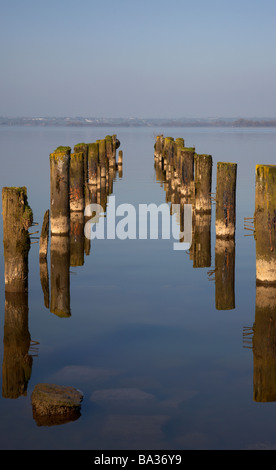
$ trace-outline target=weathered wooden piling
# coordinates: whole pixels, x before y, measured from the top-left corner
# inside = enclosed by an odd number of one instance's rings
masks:
[[[58,147],[50,156],[50,213],[51,233],[54,235],[62,235],[66,234],[69,235],[70,229],[70,204],[69,200],[70,180],[70,163],[71,147]]]
[[[72,153],[70,160],[70,212],[79,212],[84,211],[85,205],[85,198],[84,189],[85,185],[84,178],[84,156],[82,152],[77,153]]]
[[[97,185],[97,170],[99,163],[99,144],[95,142],[94,143],[90,143],[88,146],[88,184],[91,185]]]
[[[257,165],[255,175],[255,212],[254,216],[255,220],[256,258],[256,279],[257,283],[276,284],[276,165]]]
[[[70,305],[70,241],[69,236],[61,236],[53,235],[51,238],[51,246],[50,250],[51,256],[51,288],[50,311],[60,317],[67,317],[71,316]]]
[[[173,166],[175,150],[175,143],[174,138],[170,137],[166,137],[164,138],[163,149],[163,158],[166,163],[168,167],[168,170],[171,171],[171,167]]]
[[[26,292],[28,289],[28,255],[30,247],[30,237],[28,229],[33,223],[33,213],[28,203],[27,196],[27,189],[24,187],[4,187],[2,190],[2,204],[3,226],[4,259],[5,269],[5,291],[10,292]]]
[[[194,183],[194,160],[195,150],[193,147],[189,148],[181,147],[178,152],[180,160],[180,169],[181,191],[181,195],[188,197],[194,197],[194,190],[195,192]]]
[[[104,139],[102,139],[97,141],[99,146],[99,161],[100,167],[106,167],[107,158],[106,149],[106,140]]]
[[[254,322],[252,344],[254,369],[253,378],[253,397],[255,402],[276,402],[276,351],[275,347],[276,329],[276,287],[273,285],[268,286],[260,285],[256,285],[256,292],[255,320]]]
[[[194,154],[194,170],[195,192],[195,211],[201,213],[207,213],[211,212],[212,204],[211,200],[212,182],[212,156],[204,154]]]
[[[74,153],[77,153],[82,152],[83,154],[83,158],[84,176],[84,183],[86,184],[88,181],[88,144],[84,143],[79,143],[74,146]]]
[[[229,239],[224,239],[216,238],[215,253],[215,292],[216,310],[228,310],[235,309],[235,241],[233,238]]]
[[[156,137],[156,140],[154,146],[154,157],[156,161],[161,162],[163,158],[164,139],[164,135],[160,135]]]
[[[40,260],[47,258],[48,249],[49,235],[50,212],[49,210],[48,210],[44,213],[44,217],[40,236],[40,243],[39,256]]]
[[[115,166],[116,164],[116,150],[114,154],[114,137],[110,135],[108,135],[105,137],[106,149],[106,157],[108,161],[108,167],[111,166]],[[116,139],[115,141],[115,147],[116,145]]]
[[[235,163],[217,162],[217,175],[216,198],[216,236],[220,238],[232,238],[235,236],[236,224],[236,188],[237,168],[237,164]]]

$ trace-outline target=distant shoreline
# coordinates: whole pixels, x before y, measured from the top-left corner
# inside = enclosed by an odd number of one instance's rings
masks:
[[[102,127],[153,127],[169,127],[173,128],[180,127],[207,127],[212,128],[216,127],[235,128],[259,128],[276,127],[276,118],[249,118],[251,119],[243,118],[236,119],[234,118],[195,118],[191,119],[187,118],[170,119],[148,118],[102,118],[66,117],[62,118],[52,117],[28,117],[10,118],[0,117],[0,126],[27,126],[48,127],[52,126],[59,127]]]

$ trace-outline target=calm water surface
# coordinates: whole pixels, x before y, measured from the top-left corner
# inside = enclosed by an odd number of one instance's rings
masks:
[[[211,267],[195,268],[190,252],[173,250],[173,240],[94,240],[82,266],[70,268],[70,292],[71,314],[70,318],[59,318],[46,308],[40,281],[38,244],[32,244],[29,256],[28,328],[32,341],[32,361],[31,376],[25,378],[25,390],[16,398],[7,397],[3,385],[0,400],[0,449],[243,449],[276,448],[276,403],[254,401],[254,354],[248,336],[245,342],[243,334],[254,325],[256,302],[255,262],[255,241],[244,228],[244,218],[254,215],[255,164],[274,164],[276,155],[276,129],[140,129],[4,128],[0,129],[1,153],[1,186],[27,186],[28,200],[40,229],[45,211],[49,208],[49,154],[59,145],[73,146],[80,142],[92,142],[109,134],[117,133],[124,155],[123,178],[116,177],[113,188],[117,204],[166,203],[164,184],[157,180],[154,165],[154,136],[161,132],[167,136],[184,137],[186,146],[195,146],[197,153],[207,153],[213,156],[213,192],[215,188],[217,161],[238,162],[237,195],[237,219],[235,273],[235,306],[230,310],[216,310],[216,288],[214,279],[215,257],[214,205],[212,216],[211,239]],[[77,421],[58,426],[38,426],[32,415],[31,394],[36,384],[42,382],[74,386],[84,393],[81,416]],[[0,247],[1,276],[0,281],[0,329],[2,340],[0,349],[2,369],[12,382],[21,381],[16,370],[3,369],[5,304],[3,243]]]

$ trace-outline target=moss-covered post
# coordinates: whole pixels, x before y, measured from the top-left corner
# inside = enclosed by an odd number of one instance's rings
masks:
[[[70,233],[70,267],[84,266],[84,244],[85,240],[84,231],[84,212],[74,212],[71,214],[70,225],[71,228]]]
[[[186,197],[194,197],[194,162],[195,148],[190,148],[182,147],[179,151],[180,164],[181,194]]]
[[[257,283],[276,284],[276,165],[257,165],[255,175],[255,228],[256,250],[256,279]]]
[[[52,236],[51,239],[51,288],[50,311],[60,317],[67,317],[71,316],[70,307],[70,241],[69,236]]]
[[[82,152],[77,153],[72,153],[70,160],[70,212],[79,212],[84,211],[85,206],[84,181],[84,156]]]
[[[203,154],[201,155],[195,153],[194,160],[194,169],[195,191],[195,211],[201,213],[210,213],[212,206],[211,202],[212,180],[212,156]]]
[[[88,184],[93,186],[93,185],[97,186],[97,170],[99,163],[99,145],[96,141],[95,143],[90,143],[88,147]]]
[[[216,198],[216,236],[220,238],[231,238],[235,237],[236,221],[236,189],[237,167],[236,163],[217,162],[217,175]]]
[[[70,179],[70,159],[71,151],[70,147],[58,147],[50,156],[50,212],[51,234],[56,235],[69,235],[70,229],[70,205],[69,201]]]
[[[84,143],[79,143],[74,146],[74,153],[78,153],[81,152],[83,153],[83,157],[84,175],[84,183],[86,184],[88,181],[88,144]]]
[[[33,222],[33,213],[28,203],[27,194],[27,189],[24,187],[4,187],[2,190],[2,204],[3,226],[4,259],[5,269],[5,291],[10,292],[27,292],[28,288],[28,255],[30,247],[30,238],[28,230]]]
[[[99,146],[99,159],[100,167],[106,167],[107,156],[106,151],[106,139],[102,139],[97,141]]]
[[[107,135],[105,138],[106,152],[106,156],[108,164],[108,167],[115,166],[116,164],[116,152],[115,155],[115,161],[114,158],[114,140],[113,136]],[[116,146],[116,143],[115,144]]]
[[[253,396],[255,402],[276,402],[276,350],[275,346],[276,330],[276,287],[273,285],[268,286],[260,285],[256,285],[256,292],[255,321],[254,323],[252,345],[254,365],[253,382]]]
[[[228,310],[235,309],[235,239],[224,239],[216,238],[215,253],[215,287],[216,309],[219,310]]]

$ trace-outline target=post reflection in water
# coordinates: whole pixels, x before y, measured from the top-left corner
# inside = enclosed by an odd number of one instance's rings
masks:
[[[221,239],[217,238],[215,248],[215,285],[216,307],[217,310],[228,310],[235,309],[235,239]]]
[[[65,236],[51,235],[51,247],[50,251],[51,261],[51,291],[50,312],[60,317],[71,317],[70,302],[70,236]]]

